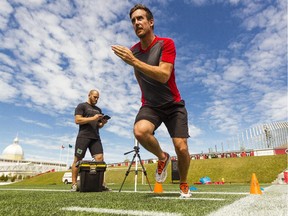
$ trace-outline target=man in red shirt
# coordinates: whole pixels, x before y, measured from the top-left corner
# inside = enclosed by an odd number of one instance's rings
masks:
[[[167,169],[170,159],[170,155],[161,149],[158,140],[154,137],[154,132],[163,122],[167,128],[174,145],[178,160],[178,167],[180,178],[180,197],[185,198],[192,196],[187,183],[187,178],[190,162],[190,157],[188,149],[187,140],[189,136],[188,131],[188,118],[184,100],[182,100],[175,81],[175,74],[174,67],[176,55],[175,45],[173,40],[169,38],[163,38],[157,37],[154,33],[154,20],[153,15],[147,7],[141,4],[136,4],[130,11],[130,17],[134,30],[140,41],[130,49],[119,45],[112,45],[113,52],[126,63],[134,67],[135,75],[140,87],[142,95],[142,105],[136,117],[134,127],[134,134],[136,138],[143,147],[158,157],[158,165],[155,175],[157,182],[164,182],[167,176]]]

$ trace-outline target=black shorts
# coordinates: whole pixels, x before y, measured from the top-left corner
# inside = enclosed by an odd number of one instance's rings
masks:
[[[162,122],[164,123],[167,128],[171,138],[187,138],[189,137],[188,126],[188,116],[187,111],[185,107],[185,103],[182,99],[182,101],[176,103],[176,102],[159,108],[157,107],[142,106],[139,111],[136,117],[135,122],[135,123],[139,121],[140,120],[144,120],[144,119],[149,121],[155,125],[155,130],[160,126]]]
[[[94,139],[79,137],[77,137],[75,147],[75,156],[81,159],[83,159],[85,156],[88,147],[92,157],[97,154],[103,154],[103,148],[100,137],[99,139]]]

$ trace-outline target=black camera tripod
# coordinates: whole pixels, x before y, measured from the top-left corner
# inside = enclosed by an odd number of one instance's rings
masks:
[[[138,143],[137,141],[137,145],[135,145],[133,150],[125,153],[123,154],[126,155],[134,151],[135,153],[132,159],[132,161],[131,161],[127,171],[126,172],[125,177],[119,190],[120,193],[121,191],[123,186],[126,179],[130,172],[131,167],[136,157],[137,156],[141,165],[142,169],[142,171],[144,174],[146,178],[146,179],[151,191],[152,191],[152,189],[148,179],[146,170],[143,165],[139,152],[139,148],[140,149],[138,145]],[[138,170],[136,167],[135,172],[135,173],[136,178],[138,174]],[[137,177],[135,180],[135,185],[137,184]],[[135,191],[136,191],[136,187],[135,186]]]

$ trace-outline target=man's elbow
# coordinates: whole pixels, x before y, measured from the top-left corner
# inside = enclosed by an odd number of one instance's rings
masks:
[[[159,81],[163,84],[167,83],[169,80],[170,76],[166,75],[163,75]]]

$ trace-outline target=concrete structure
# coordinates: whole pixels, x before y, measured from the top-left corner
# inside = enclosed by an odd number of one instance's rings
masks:
[[[10,145],[5,148],[3,152],[2,156],[4,159],[19,160],[23,160],[24,158],[24,153],[22,148],[19,144],[19,140],[17,136],[14,140],[13,144]]]
[[[16,137],[11,145],[7,146],[3,151],[2,155],[0,155],[0,176],[3,176],[2,175],[11,177],[16,176],[22,176],[22,178],[29,176],[34,176],[43,173],[47,172],[62,171],[67,170],[67,164],[62,162],[50,162],[34,160],[25,160],[24,157],[24,152],[21,146],[20,146],[18,137]]]

